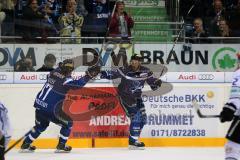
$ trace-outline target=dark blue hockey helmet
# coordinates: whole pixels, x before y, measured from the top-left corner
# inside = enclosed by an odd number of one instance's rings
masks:
[[[132,55],[130,60],[134,60],[141,61],[143,60],[143,57],[141,55],[137,54],[134,54]]]
[[[63,74],[66,75],[70,73],[74,70],[74,61],[71,59],[66,59],[61,63],[59,63],[59,66]]]

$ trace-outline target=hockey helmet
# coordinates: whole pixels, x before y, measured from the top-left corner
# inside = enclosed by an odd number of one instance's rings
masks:
[[[124,4],[124,1],[122,0],[118,0],[116,1],[117,5],[122,4]]]
[[[67,59],[65,60],[61,63],[60,64],[60,68],[63,74],[66,75],[70,73],[74,70],[74,61],[71,59]]]
[[[141,55],[137,54],[134,54],[132,55],[130,60],[133,60],[142,61],[142,59],[143,59]]]

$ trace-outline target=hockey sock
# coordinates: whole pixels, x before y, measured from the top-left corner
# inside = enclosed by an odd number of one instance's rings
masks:
[[[132,116],[130,126],[129,128],[130,132],[129,141],[137,140],[140,135],[142,127],[141,129],[141,116],[140,112],[137,112],[136,114]]]
[[[65,144],[67,141],[71,131],[71,127],[69,126],[65,127],[62,127],[60,131],[59,143],[61,143]]]
[[[25,138],[24,143],[31,144],[34,140],[40,136],[40,134],[47,128],[43,129],[44,128],[40,129],[40,128],[35,126],[29,133],[27,137]]]
[[[129,143],[133,142],[131,143],[133,143],[137,141],[138,141],[139,138],[140,137],[136,136],[129,135]]]

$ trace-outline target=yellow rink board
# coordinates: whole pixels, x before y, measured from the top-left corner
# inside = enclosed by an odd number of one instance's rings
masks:
[[[147,147],[189,147],[193,146],[200,147],[221,147],[225,144],[226,140],[225,138],[142,138],[141,141],[143,141]],[[128,146],[128,139],[116,139],[118,138],[113,139],[99,138],[100,139],[95,139],[95,147],[100,147],[98,148],[107,147],[124,147]]]
[[[224,138],[143,138],[140,140],[145,143],[147,147],[221,147],[226,143],[226,139]],[[128,139],[126,138],[97,138],[93,139],[89,138],[85,138],[83,139],[70,139],[68,140],[68,144],[72,146],[74,148],[90,148],[94,147],[98,148],[111,147],[127,147],[128,145]],[[38,148],[44,149],[55,148],[59,140],[55,139],[37,139],[33,144]],[[12,140],[9,145],[11,145],[16,141]],[[15,147],[19,148],[21,144],[21,143]]]

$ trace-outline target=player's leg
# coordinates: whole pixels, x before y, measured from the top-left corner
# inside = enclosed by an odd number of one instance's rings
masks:
[[[145,144],[143,142],[139,142],[139,138],[142,130],[144,126],[146,123],[147,115],[146,117],[145,107],[141,99],[140,98],[137,102],[136,110],[133,110],[133,116],[131,116],[130,133],[129,139],[130,149],[131,147],[132,146],[145,147]],[[133,147],[132,147],[133,149],[135,148]]]
[[[4,160],[4,156],[5,146],[5,138],[0,132],[0,160]]]
[[[54,114],[54,118],[51,121],[56,124],[60,125],[61,127],[59,138],[59,140],[58,144],[56,148],[57,149],[56,152],[70,152],[72,149],[72,147],[67,145],[66,144],[70,134],[71,130],[73,124],[71,118],[63,112],[62,107],[65,104],[61,103],[55,108]]]
[[[235,117],[227,133],[226,137],[228,140],[228,141],[225,145],[225,160],[240,160],[240,141],[239,137],[240,129],[240,121],[239,117]]]
[[[138,112],[133,114],[130,116],[131,122],[129,128],[129,134],[130,132],[129,139],[129,148],[131,149],[135,149],[135,147],[144,149],[145,145],[144,143],[139,141],[139,139],[143,126],[144,126],[142,122],[142,116],[140,112],[138,110]]]
[[[36,148],[36,147],[31,145],[33,141],[39,137],[42,132],[44,132],[49,125],[49,122],[48,117],[45,116],[45,113],[38,110],[36,110],[35,115],[35,125],[31,131],[29,132],[24,140],[22,145],[21,146],[21,151],[24,152],[30,152],[35,150]]]
[[[143,128],[147,122],[147,117],[144,103],[143,103],[142,99],[139,99],[137,105],[138,109],[139,107],[140,117],[140,123],[139,121],[140,125],[140,135]]]
[[[59,141],[57,147],[56,146],[57,150],[56,152],[70,152],[72,149],[72,147],[67,145],[66,144],[70,134],[73,122],[72,124],[72,122],[68,122],[68,124],[66,125],[62,125],[62,127],[60,131]]]
[[[130,106],[124,102],[125,101],[121,99],[120,101],[127,115],[130,119],[131,120],[129,128],[129,148],[132,149],[144,149],[145,144],[143,142],[139,142],[139,139],[142,129],[146,122],[146,115],[144,106],[141,100],[138,100],[136,104]]]

